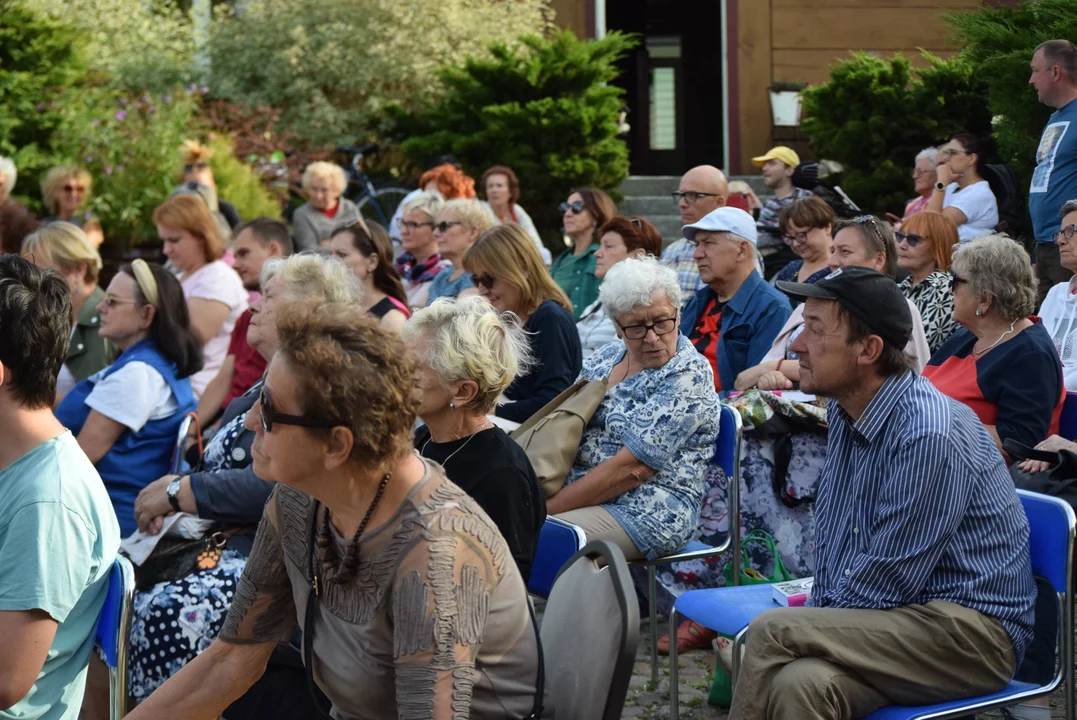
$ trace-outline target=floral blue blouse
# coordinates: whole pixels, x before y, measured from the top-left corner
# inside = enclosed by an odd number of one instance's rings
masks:
[[[703,492],[704,475],[719,428],[720,408],[709,363],[684,336],[679,336],[676,353],[663,367],[644,370],[610,388],[584,432],[575,461],[565,483],[570,484],[624,448],[656,472],[646,483],[602,505],[623,527],[635,545],[651,559],[682,549],[696,532]],[[595,380],[607,378],[613,366],[622,359],[627,348],[619,339],[600,348],[585,361],[580,377]]]

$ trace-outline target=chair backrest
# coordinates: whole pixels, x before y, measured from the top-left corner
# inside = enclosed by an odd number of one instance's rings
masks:
[[[1067,392],[1060,416],[1059,429],[1059,434],[1064,438],[1068,440],[1077,440],[1077,393],[1071,392]]]
[[[558,576],[545,607],[540,634],[543,649],[548,705],[559,720],[617,720],[621,716],[635,660],[639,631],[639,608],[626,561],[618,547],[606,541],[593,541],[574,555]]]
[[[720,429],[715,445],[715,454],[710,462],[722,468],[728,478],[739,477],[740,450],[742,439],[742,425],[739,412],[723,403],[720,407]]]
[[[548,597],[559,571],[586,543],[586,536],[582,528],[548,515],[540,532],[537,551],[531,569],[531,573],[528,583],[528,592],[544,598]]]
[[[117,556],[109,571],[107,594],[96,628],[95,641],[103,650],[107,665],[111,668],[118,667],[122,655],[126,655],[135,587],[134,567],[126,557]]]
[[[1021,490],[1017,490],[1030,526],[1030,549],[1032,572],[1050,581],[1059,594],[1068,594],[1072,585],[1072,562],[1076,522],[1073,508],[1066,502],[1056,497]]]
[[[172,458],[172,474],[180,474],[183,466],[187,444],[187,439],[190,432],[191,425],[195,422],[195,415],[189,412],[182,420],[177,431],[177,435]]]

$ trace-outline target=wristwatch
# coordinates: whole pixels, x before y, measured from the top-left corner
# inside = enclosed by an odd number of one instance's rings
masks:
[[[166,491],[170,505],[177,512],[182,512],[182,510],[178,500],[178,493],[180,492],[182,476],[173,479],[168,485]]]
[[[940,182],[938,182],[934,185],[936,190],[941,192],[945,192],[947,187],[944,183]]]

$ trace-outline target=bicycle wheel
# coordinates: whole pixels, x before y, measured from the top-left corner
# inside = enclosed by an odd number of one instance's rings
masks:
[[[396,187],[376,189],[373,196],[367,195],[357,203],[364,219],[376,221],[389,229],[389,223],[402,200],[410,191]]]

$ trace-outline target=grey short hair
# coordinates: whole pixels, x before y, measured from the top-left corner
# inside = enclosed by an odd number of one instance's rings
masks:
[[[914,164],[925,159],[930,160],[933,166],[936,165],[938,149],[934,147],[929,147],[920,151],[916,156],[914,160]]]
[[[460,298],[439,298],[429,306],[416,312],[405,324],[401,337],[419,356],[420,364],[434,371],[443,385],[466,380],[474,381],[478,387],[477,395],[467,408],[488,415],[503,393],[517,376],[525,374],[533,365],[526,332],[513,315],[500,313],[486,300],[478,295]]]
[[[17,178],[17,169],[12,159],[7,157],[0,156],[0,175],[5,175],[8,179],[8,192],[10,192],[15,186]]]
[[[272,278],[279,277],[285,284],[289,298],[312,301],[318,304],[339,303],[357,304],[362,301],[363,291],[362,282],[335,256],[325,256],[312,252],[303,252],[284,258],[273,258],[264,263],[260,278],[262,289]]]
[[[648,306],[653,303],[653,295],[658,291],[666,295],[676,311],[681,307],[681,291],[676,272],[664,265],[651,255],[643,258],[628,258],[617,263],[608,271],[600,288],[599,297],[607,316],[616,322],[622,314],[640,305]]]
[[[414,210],[420,211],[429,216],[431,223],[435,220],[437,215],[444,206],[445,202],[440,193],[430,192],[425,191],[418,194],[403,204],[400,210],[401,217],[406,214]]]
[[[1015,241],[1003,234],[990,234],[962,244],[953,253],[951,268],[955,274],[966,280],[972,289],[991,296],[993,301],[988,311],[1003,319],[1012,320],[1030,315],[1035,310],[1037,283],[1027,251]]]
[[[1048,67],[1059,66],[1067,77],[1073,82],[1077,82],[1077,45],[1068,40],[1056,39],[1046,41],[1037,46],[1036,51],[1042,51]]]
[[[1066,215],[1077,211],[1077,199],[1072,199],[1068,201],[1061,207],[1059,215],[1060,219],[1064,219]]]

